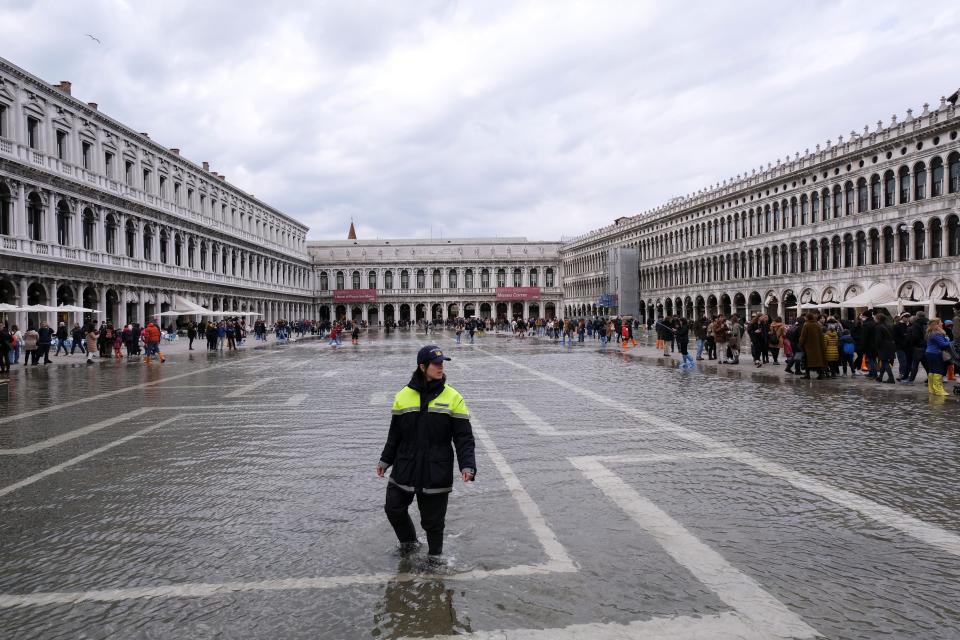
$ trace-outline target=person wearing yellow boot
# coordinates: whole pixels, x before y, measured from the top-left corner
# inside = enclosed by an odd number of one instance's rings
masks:
[[[953,357],[950,342],[945,333],[941,320],[938,318],[929,320],[926,336],[927,344],[924,356],[925,357],[928,374],[928,391],[931,396],[945,396],[950,395],[944,390],[943,381],[947,362],[951,361]]]

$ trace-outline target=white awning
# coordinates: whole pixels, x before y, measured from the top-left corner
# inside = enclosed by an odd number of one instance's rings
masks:
[[[897,296],[889,286],[883,283],[877,283],[866,291],[848,300],[843,301],[840,305],[841,308],[870,308],[876,306],[882,306],[889,302],[893,302],[897,300]]]

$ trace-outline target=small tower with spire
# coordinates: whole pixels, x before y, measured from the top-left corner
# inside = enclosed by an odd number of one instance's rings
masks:
[[[356,232],[354,226],[353,220],[351,218],[351,221],[347,239],[350,240],[355,240],[357,239]]]

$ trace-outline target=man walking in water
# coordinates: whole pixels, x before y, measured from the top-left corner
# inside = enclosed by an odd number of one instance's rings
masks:
[[[453,455],[455,447],[461,477],[464,482],[471,482],[476,475],[475,445],[468,409],[461,394],[447,384],[442,363],[449,360],[437,346],[429,345],[419,349],[416,368],[409,383],[396,394],[392,409],[392,418],[386,443],[376,469],[377,476],[383,477],[388,468],[392,467],[386,491],[385,512],[398,537],[400,552],[406,553],[416,550],[420,544],[407,509],[416,496],[421,518],[421,524],[426,533],[430,560],[436,562],[442,561],[443,535],[448,498],[453,486]]]

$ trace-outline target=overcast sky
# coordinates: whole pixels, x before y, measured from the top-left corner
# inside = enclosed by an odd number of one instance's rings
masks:
[[[952,2],[645,2],[395,1],[294,2],[171,0],[161,2],[0,0],[1,55],[47,81],[72,80],[74,97],[99,103],[102,111],[198,163],[205,160],[232,183],[311,226],[310,238],[344,238],[351,216],[364,237],[471,236],[518,235],[547,240],[576,235],[804,149],[922,107],[959,88],[960,3]]]

